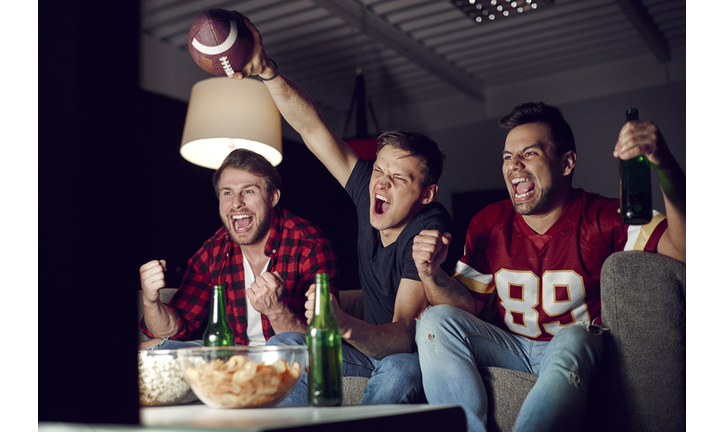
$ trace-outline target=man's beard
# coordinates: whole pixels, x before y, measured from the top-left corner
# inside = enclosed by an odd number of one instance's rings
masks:
[[[245,236],[251,235],[248,240],[240,239],[238,234],[234,231],[232,226],[231,226],[228,217],[225,222],[225,227],[230,238],[238,245],[245,246],[253,244],[260,240],[265,235],[269,228],[271,219],[270,213],[265,213],[261,219],[257,219],[258,215],[254,215],[255,219],[256,227],[252,232],[245,234]]]
[[[553,197],[560,186],[560,180],[552,185],[545,189],[541,189],[540,198],[535,202],[515,203],[514,198],[515,188],[513,191],[513,196],[510,197],[513,202],[514,211],[521,215],[533,215],[538,213],[545,209],[551,202]],[[524,206],[531,206],[525,210]],[[538,184],[536,184],[536,188],[538,188]]]

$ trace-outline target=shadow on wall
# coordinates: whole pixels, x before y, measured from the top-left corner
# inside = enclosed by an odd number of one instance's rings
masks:
[[[348,194],[327,169],[304,145],[293,141],[284,140],[283,145],[284,159],[277,168],[282,178],[282,194],[280,203],[282,207],[320,227],[330,240],[338,257],[340,276],[340,290],[359,289],[359,278],[357,252],[357,231],[356,208]]]

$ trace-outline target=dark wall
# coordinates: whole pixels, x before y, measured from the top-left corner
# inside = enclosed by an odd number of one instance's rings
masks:
[[[221,225],[211,179],[214,171],[188,163],[179,152],[187,104],[140,90],[138,83],[138,2],[128,1],[106,5],[78,0],[67,2],[43,2],[40,12],[41,71],[39,115],[39,208],[38,421],[128,424],[138,423],[136,294],[140,288],[138,268],[151,259],[168,260],[167,286],[179,286],[189,258]],[[281,206],[317,224],[330,237],[340,258],[342,289],[357,288],[356,225],[354,207],[346,193],[320,162],[300,142],[284,141],[284,160],[278,168],[283,180]]]

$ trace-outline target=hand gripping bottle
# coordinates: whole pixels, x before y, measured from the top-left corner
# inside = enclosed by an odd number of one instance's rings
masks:
[[[340,406],[342,402],[342,358],[340,330],[335,318],[330,296],[328,274],[319,272],[316,276],[316,283],[314,315],[307,331],[306,340],[309,352],[308,387],[309,404],[313,406]]]
[[[630,225],[643,225],[649,222],[652,217],[652,205],[650,163],[648,159],[644,154],[627,160],[619,160],[619,181],[620,203],[620,212],[623,222]],[[626,114],[626,122],[638,120],[638,110],[635,108],[629,108]]]

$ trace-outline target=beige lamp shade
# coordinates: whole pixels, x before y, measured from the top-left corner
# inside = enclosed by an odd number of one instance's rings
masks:
[[[217,169],[232,150],[239,148],[247,149],[263,155],[275,166],[282,161],[281,118],[278,109],[264,84],[253,78],[238,80],[222,77],[216,77],[201,81],[194,85],[191,92],[180,151],[182,157],[195,164],[208,168]]]

